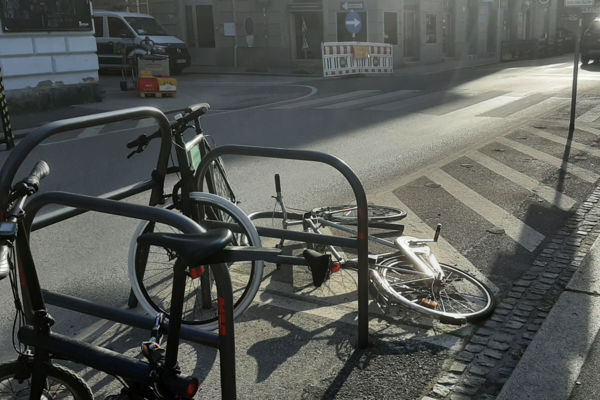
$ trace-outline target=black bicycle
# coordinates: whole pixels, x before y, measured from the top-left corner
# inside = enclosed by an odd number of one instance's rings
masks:
[[[204,102],[189,107],[176,115],[170,123],[170,132],[175,154],[166,173],[175,173],[179,178],[170,193],[162,192],[158,201],[165,208],[177,211],[204,225],[212,221],[228,222],[234,233],[232,245],[261,247],[260,238],[254,226],[236,206],[238,202],[230,184],[222,161],[219,157],[209,165],[207,174],[201,177],[197,169],[199,164],[211,150],[210,137],[203,131],[200,121],[201,116],[207,113],[210,106]],[[151,232],[174,232],[172,227],[143,220],[138,227],[131,241],[128,270],[132,291],[128,306],[133,307],[138,304],[151,315],[158,312],[170,314],[171,272],[176,256],[160,247],[139,243],[136,237]],[[191,275],[186,285],[183,323],[211,330],[218,326],[216,294],[209,270],[200,280]],[[234,301],[234,317],[239,316],[251,303],[259,288],[263,272],[263,260],[250,261],[245,260],[227,263],[232,281]],[[126,145],[134,149],[128,156],[143,152],[153,139],[162,138],[161,131],[148,135],[142,135]]]
[[[205,231],[189,219],[162,209],[68,193],[50,192],[36,196],[24,206],[26,199],[38,191],[40,179],[48,175],[49,167],[41,160],[26,178],[15,184],[3,200],[3,221],[0,225],[0,245],[8,249],[8,270],[17,313],[13,333],[15,348],[19,355],[17,360],[0,366],[0,398],[45,399],[70,398],[77,400],[94,399],[90,389],[79,376],[64,367],[54,364],[54,360],[66,360],[85,365],[118,378],[125,385],[121,393],[108,399],[188,399],[194,396],[199,386],[197,378],[181,376],[177,361],[179,341],[186,333],[182,334],[181,326],[185,281],[191,268],[214,259],[213,276],[217,282],[220,326],[218,336],[204,333],[195,339],[219,344],[222,366],[221,371],[223,398],[236,398],[235,381],[234,340],[231,288],[228,273],[221,259],[215,258],[232,240],[232,233],[225,229]],[[143,361],[55,333],[51,330],[54,320],[46,310],[44,298],[50,294],[42,292],[28,241],[30,222],[24,216],[36,214],[39,209],[48,204],[57,204],[136,218],[147,218],[153,221],[174,226],[188,234],[145,234],[137,239],[141,244],[161,246],[176,254],[169,318],[159,312],[154,318],[142,317],[114,309],[115,318],[138,326],[151,327],[151,338],[142,344]],[[166,349],[161,346],[161,339],[164,333],[168,334]],[[193,333],[187,332],[187,338],[192,338]]]

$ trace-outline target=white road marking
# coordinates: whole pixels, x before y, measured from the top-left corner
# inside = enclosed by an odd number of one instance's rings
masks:
[[[498,142],[546,163],[558,168],[562,168],[564,171],[576,176],[583,180],[594,184],[600,177],[599,175],[582,168],[569,164],[563,165],[564,161],[558,158],[537,150],[530,147],[506,138],[502,137],[496,139]]]
[[[575,200],[568,196],[540,183],[536,180],[520,172],[515,170],[500,162],[480,152],[468,153],[467,157],[477,162],[496,173],[508,179],[514,183],[536,194],[543,199],[559,208],[563,210],[568,211],[576,204]]]
[[[599,105],[595,107],[586,112],[577,118],[576,121],[581,122],[589,122],[589,123],[593,122],[599,118],[600,118],[600,105]]]
[[[91,137],[98,136],[101,131],[104,127],[106,125],[96,125],[98,126],[93,126],[85,128],[81,133],[77,135],[77,138],[86,138]]]
[[[550,141],[566,146],[567,142],[566,138],[555,135],[534,127],[524,127],[523,130]],[[575,141],[571,141],[570,146],[575,149],[580,150],[597,157],[600,157],[600,149],[594,148],[588,145],[580,143]]]
[[[380,92],[379,90],[358,90],[337,95],[318,98],[304,101],[300,102],[296,102],[289,104],[273,107],[275,109],[290,109],[320,105],[335,102],[342,100],[354,99],[355,98]]]
[[[397,90],[399,91],[387,92],[379,95],[364,97],[360,99],[343,102],[325,106],[319,107],[317,108],[324,109],[340,109],[352,107],[357,107],[365,105],[397,98],[406,98],[413,97],[423,91],[415,90]]]
[[[482,196],[443,171],[439,170],[427,172],[426,176],[433,181],[443,186],[444,190],[488,221],[493,224],[503,229],[509,237],[532,253],[543,240],[545,236],[521,221],[508,212]]]
[[[458,117],[465,116],[475,116],[479,114],[484,113],[513,102],[520,99],[522,97],[516,97],[508,95],[502,95],[494,98],[483,101],[470,106],[465,107],[461,109],[448,113],[444,114],[444,116]]]

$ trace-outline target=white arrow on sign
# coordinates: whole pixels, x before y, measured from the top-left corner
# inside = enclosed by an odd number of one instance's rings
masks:
[[[361,23],[361,21],[355,18],[356,19],[350,20],[346,20],[346,25],[350,25],[356,27],[358,27]]]
[[[350,2],[346,1],[342,3],[341,8],[347,11],[347,10],[352,9],[361,9],[361,11],[364,7],[364,4],[361,2]]]

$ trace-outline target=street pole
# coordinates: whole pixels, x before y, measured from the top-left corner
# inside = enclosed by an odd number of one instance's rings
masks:
[[[580,50],[580,40],[582,33],[582,17],[581,12],[579,15],[577,31],[575,38],[576,42],[574,59],[573,78],[572,90],[571,109],[569,131],[573,132],[575,128],[576,96],[577,98],[577,82],[579,62]]]
[[[237,30],[236,9],[236,0],[231,0],[232,6],[232,15],[234,27],[234,37],[233,56],[233,60],[234,68],[237,68],[237,49],[238,45],[237,36]]]

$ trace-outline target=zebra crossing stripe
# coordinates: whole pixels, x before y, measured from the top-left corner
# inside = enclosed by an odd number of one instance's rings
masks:
[[[568,163],[564,163],[564,161],[556,157],[550,155],[509,139],[502,137],[495,139],[500,143],[530,156],[562,170],[590,183],[595,183],[600,177],[599,175],[574,165]]]
[[[475,115],[487,112],[496,108],[501,107],[514,101],[519,99],[518,97],[508,96],[501,96],[495,97],[461,109],[444,114],[446,116],[459,117],[457,116],[465,114],[470,115]]]
[[[578,122],[586,122],[590,123],[596,121],[599,117],[600,119],[600,105],[598,105],[580,116],[575,120]]]
[[[575,200],[568,196],[540,183],[536,180],[520,172],[515,170],[500,162],[478,151],[466,155],[467,157],[475,161],[496,173],[508,179],[514,183],[534,193],[549,203],[565,211],[569,211],[576,204]]]
[[[427,172],[426,176],[433,181],[439,184],[451,195],[491,223],[503,229],[509,237],[532,253],[543,240],[545,236],[529,226],[500,207],[487,199],[443,171],[439,170]]]
[[[562,145],[567,145],[567,139],[547,132],[543,130],[532,127],[525,127],[524,130],[535,135]],[[575,141],[571,141],[570,146],[575,149],[583,151],[587,153],[596,157],[600,157],[600,149],[594,148],[584,144]]]
[[[324,109],[337,109],[361,106],[364,105],[374,103],[381,101],[386,101],[390,99],[395,99],[399,98],[404,99],[416,96],[423,91],[417,90],[399,90],[397,91],[389,92],[378,95],[360,98],[361,99],[352,100],[334,104],[323,106],[317,108]]]
[[[280,105],[282,106],[273,107],[273,109],[292,109],[312,106],[316,106],[330,103],[342,100],[346,100],[360,97],[380,92],[379,90],[361,90],[357,91],[354,91],[337,95],[307,100],[290,104]]]
[[[541,102],[551,97],[550,94],[537,93],[521,98],[513,102],[498,108],[489,111],[477,116],[495,117],[500,118],[504,118],[516,113]]]
[[[369,194],[369,202],[398,208],[407,212],[407,216],[400,221],[405,227],[404,234],[411,236],[423,238],[430,238],[435,230],[419,218],[417,214],[410,210],[393,192],[397,185],[393,187],[387,188],[381,192]],[[491,281],[475,266],[446,240],[444,236],[444,228],[441,235],[433,250],[439,261],[448,264],[455,266],[461,270],[468,273],[484,283],[495,293],[499,291],[498,287]]]
[[[590,126],[585,125],[585,122],[579,121],[580,122],[576,125],[576,129],[582,130],[588,133],[594,134],[595,135],[600,136],[600,129],[595,128]]]

